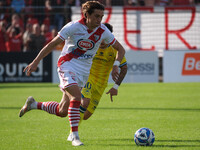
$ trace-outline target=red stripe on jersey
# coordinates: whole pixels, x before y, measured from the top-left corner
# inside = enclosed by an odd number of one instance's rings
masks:
[[[95,42],[95,43],[100,40],[102,33],[106,30],[103,30],[100,26],[96,31],[96,32],[92,34],[89,38],[91,40]]]
[[[85,53],[87,50],[82,50],[78,48],[76,48],[76,49],[69,53],[64,56],[60,57],[59,61],[58,59],[58,65],[56,66],[60,67],[64,62],[69,61],[73,58],[77,58]],[[96,30],[97,31],[93,33],[88,39],[92,40],[94,43],[95,43],[100,40],[102,33],[106,30],[104,30],[100,27]]]
[[[109,44],[112,45],[115,43],[116,39],[114,38],[112,42]]]
[[[64,62],[69,61],[73,58],[77,58],[85,53],[86,51],[81,50],[78,48],[76,49],[72,52],[69,53],[64,56],[60,57],[60,59],[58,61],[58,67],[60,67]]]
[[[64,41],[66,40],[59,34],[58,34],[60,38]]]

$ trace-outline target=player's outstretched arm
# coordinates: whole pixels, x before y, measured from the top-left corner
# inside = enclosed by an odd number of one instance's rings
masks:
[[[119,61],[119,64],[121,62],[125,54],[125,50],[121,44],[116,40],[115,44],[113,45],[112,45],[114,49],[116,49],[118,52],[116,57],[116,61]]]
[[[112,103],[113,101],[113,97],[111,96],[117,96],[118,92],[118,86],[120,85],[124,78],[127,72],[127,64],[119,68],[121,69],[119,75],[118,79],[115,81],[115,85],[105,94],[110,94],[110,97]]]
[[[128,68],[126,63],[124,66],[120,67],[120,71],[118,79],[115,81],[115,85],[116,84],[119,86],[122,82],[127,73],[127,70]]]
[[[122,60],[125,54],[125,50],[121,44],[116,40],[115,44],[113,45],[112,45],[114,49],[118,50],[117,51],[117,54],[116,59],[113,65],[112,74],[111,72],[112,78],[115,82],[119,77],[119,70],[118,65],[119,67],[120,63]]]
[[[27,76],[29,76],[32,74],[30,73],[36,71],[38,65],[40,61],[52,51],[54,47],[64,41],[58,37],[60,36],[57,36],[43,48],[36,57],[23,71],[24,72],[26,72]]]

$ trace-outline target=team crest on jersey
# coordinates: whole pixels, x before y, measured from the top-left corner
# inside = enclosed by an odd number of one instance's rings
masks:
[[[94,48],[95,43],[91,40],[89,39],[80,39],[77,43],[78,47],[82,50],[86,51],[87,50],[92,50],[90,49]]]
[[[100,36],[95,34],[94,35],[95,41],[98,41]]]

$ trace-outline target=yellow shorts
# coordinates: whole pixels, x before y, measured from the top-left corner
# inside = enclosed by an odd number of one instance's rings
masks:
[[[82,90],[82,96],[86,98],[90,98],[90,102],[88,107],[87,110],[91,113],[93,114],[99,103],[104,91],[106,87],[100,87],[98,86],[89,79],[88,79],[87,83],[86,83],[84,88]]]

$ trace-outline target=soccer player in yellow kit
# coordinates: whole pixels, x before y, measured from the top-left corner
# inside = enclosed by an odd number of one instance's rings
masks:
[[[104,91],[107,86],[110,73],[112,69],[113,65],[117,65],[120,67],[120,71],[117,77],[113,79],[115,83],[114,86],[105,94],[110,94],[111,101],[113,101],[112,95],[113,96],[114,96],[118,94],[118,86],[120,85],[124,78],[127,72],[127,63],[125,57],[124,57],[120,63],[121,64],[115,64],[115,60],[117,53],[117,51],[111,46],[102,42],[93,60],[92,66],[90,70],[90,74],[87,82],[82,90],[82,102],[80,108],[80,116],[81,118],[79,123],[79,125],[82,120],[86,120],[93,114],[99,103]],[[106,23],[103,24],[112,32],[113,28],[110,24]]]

